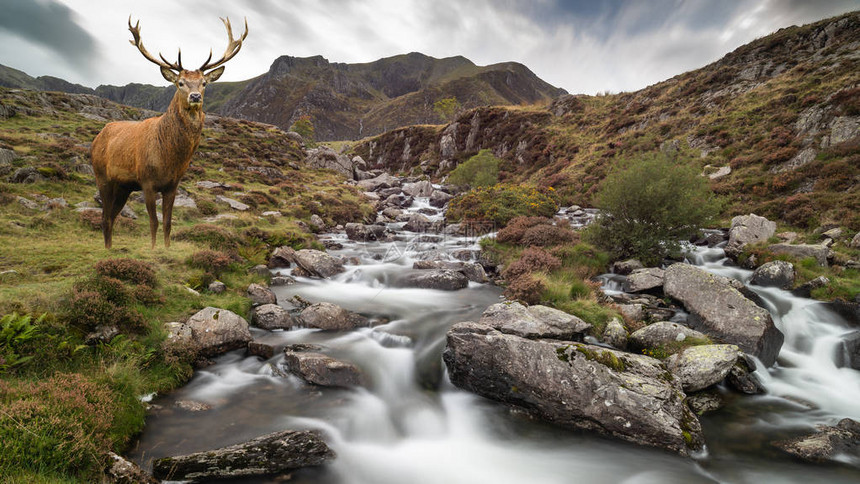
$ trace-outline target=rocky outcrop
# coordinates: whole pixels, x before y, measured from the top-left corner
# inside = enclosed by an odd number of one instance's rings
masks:
[[[624,291],[630,293],[647,291],[656,289],[662,287],[664,272],[661,268],[643,268],[633,270],[627,277],[624,283]]]
[[[361,386],[365,385],[365,379],[360,369],[351,363],[345,362],[317,352],[285,351],[285,365],[289,371],[297,375],[307,382],[315,385],[333,387],[342,387]]]
[[[318,466],[335,457],[334,453],[324,442],[320,433],[316,431],[296,431],[288,430],[261,436],[247,442],[213,450],[180,456],[156,459],[153,464],[153,473],[158,479],[173,480],[188,480],[194,482],[206,482],[216,479],[259,477],[286,472],[305,467]]]
[[[687,348],[681,352],[666,358],[666,365],[670,371],[681,384],[685,392],[693,392],[705,389],[722,381],[726,378],[732,368],[740,357],[740,351],[736,345],[701,345]]]
[[[630,351],[639,352],[646,350],[660,349],[665,352],[672,353],[685,346],[692,344],[700,344],[710,340],[705,334],[674,322],[663,321],[648,325],[632,333],[629,339],[628,343]]]
[[[824,244],[792,244],[780,243],[768,246],[768,250],[775,254],[785,254],[793,257],[799,260],[810,257],[815,259],[819,266],[828,266],[828,259],[833,256],[830,248]]]
[[[345,331],[368,325],[368,319],[334,304],[326,302],[321,302],[309,306],[302,310],[298,318],[301,323],[307,327],[335,331]]]
[[[795,269],[792,263],[778,260],[766,263],[756,268],[751,279],[751,284],[769,287],[778,287],[784,289],[789,289],[794,285],[795,277]]]
[[[577,317],[556,309],[539,305],[525,306],[518,302],[504,302],[492,305],[486,309],[480,318],[479,322],[506,334],[510,334],[531,339],[545,338],[569,341],[582,341],[585,334],[592,326]]]
[[[211,307],[206,307],[190,317],[186,323],[174,323],[167,327],[170,334],[167,340],[172,344],[182,344],[190,346],[202,356],[207,357],[215,356],[231,350],[245,347],[251,338],[248,322],[240,316],[228,310]]]
[[[395,281],[395,287],[402,287],[443,290],[450,291],[462,289],[468,286],[469,279],[462,272],[444,269],[432,269],[430,270],[415,270],[405,273]]]
[[[351,159],[347,156],[336,152],[331,148],[327,146],[320,146],[322,147],[307,150],[307,155],[305,162],[310,168],[327,169],[335,171],[350,179],[354,179],[354,167]]]
[[[252,323],[259,328],[270,330],[277,329],[290,329],[295,323],[287,310],[275,304],[263,304],[252,309],[251,314]]]
[[[846,457],[860,463],[860,423],[854,420],[846,418],[840,421],[834,426],[819,426],[816,433],[773,443],[776,447],[796,457],[806,461],[821,463],[838,460],[843,462]]]
[[[748,244],[765,241],[774,235],[776,228],[776,223],[754,214],[742,216],[737,216],[732,219],[731,226],[729,233],[729,240],[725,248],[725,253],[731,257],[736,257],[742,252],[744,247]]]
[[[690,314],[690,321],[693,328],[699,329],[721,342],[736,345],[746,353],[756,356],[767,366],[771,366],[775,361],[785,337],[775,326],[769,313],[748,299],[726,278],[714,275],[696,267],[686,264],[673,264],[666,269],[664,279],[664,293],[681,302]]]
[[[659,361],[642,355],[628,354],[582,343],[527,339],[511,334],[505,334],[485,324],[467,322],[454,325],[447,334],[447,347],[443,355],[452,382],[458,387],[520,408],[543,419],[568,428],[593,431],[637,444],[655,447],[685,455],[704,446],[699,421],[686,405],[680,385]]]
[[[296,251],[288,246],[283,246],[276,249],[270,258],[269,267],[288,267],[292,262],[311,276],[326,278],[330,277],[345,271],[342,260],[339,259],[320,251],[311,249],[303,249]]]

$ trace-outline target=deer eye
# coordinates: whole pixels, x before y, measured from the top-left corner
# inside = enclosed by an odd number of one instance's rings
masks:
[[[206,84],[206,81],[203,81],[202,84],[202,86],[206,86],[207,82]]]
[[[184,87],[185,84],[183,80],[182,82],[181,79],[178,83],[178,84],[180,87]]]

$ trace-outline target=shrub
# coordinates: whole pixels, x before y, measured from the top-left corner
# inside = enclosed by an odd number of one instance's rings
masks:
[[[239,244],[239,238],[228,230],[219,226],[210,224],[198,224],[193,227],[179,231],[175,236],[176,240],[190,241],[204,245],[214,250],[227,250],[236,249]]]
[[[96,264],[95,269],[96,273],[101,276],[114,278],[124,282],[152,287],[156,287],[157,281],[155,273],[151,266],[145,262],[139,260],[127,258],[119,259],[106,259],[101,261]]]
[[[235,258],[228,253],[209,250],[203,250],[195,253],[190,256],[187,262],[189,266],[201,269],[211,274],[216,277],[220,276],[222,272],[229,268],[231,264],[237,262]]]
[[[586,231],[589,240],[608,251],[615,259],[636,258],[648,265],[656,265],[663,257],[680,249],[680,241],[688,239],[713,220],[719,212],[719,203],[709,188],[706,179],[698,175],[698,171],[694,166],[676,163],[663,156],[658,155],[636,160],[621,169],[614,171],[604,180],[596,197],[597,205],[604,211]]]
[[[558,245],[573,242],[575,238],[575,233],[568,228],[554,225],[537,225],[526,230],[520,242],[526,246],[540,246],[544,247]]]
[[[499,226],[503,226],[517,216],[532,215],[551,217],[556,213],[558,207],[553,190],[549,187],[545,192],[533,187],[507,184],[498,184],[490,187],[478,188],[456,197],[450,202],[446,217],[449,221],[475,221],[492,222]]]
[[[197,202],[198,211],[205,216],[213,216],[218,214],[218,208],[215,202],[210,200],[202,199]]]
[[[502,274],[505,279],[510,281],[528,273],[540,271],[545,272],[550,272],[561,267],[561,260],[540,248],[535,247],[531,247],[524,250],[520,258],[505,268]]]
[[[0,375],[7,370],[24,364],[33,358],[33,355],[24,355],[24,346],[41,336],[38,327],[32,324],[32,318],[27,315],[20,315],[13,313],[0,318]],[[36,321],[38,324],[44,317],[44,316]]]
[[[527,304],[536,304],[540,302],[542,294],[545,288],[544,283],[534,277],[530,274],[525,274],[512,280],[508,281],[508,285],[503,293],[508,299],[520,301]]]
[[[552,225],[552,220],[545,217],[519,216],[509,221],[505,227],[498,231],[496,238],[499,242],[513,244],[520,244],[521,240],[527,229],[539,225]]]
[[[466,185],[474,188],[491,186],[498,183],[499,175],[499,168],[501,160],[493,155],[491,151],[484,149],[461,164],[456,167],[450,174],[448,182],[452,184],[462,186]]]
[[[447,122],[453,119],[454,117],[461,108],[460,104],[456,97],[449,97],[441,99],[434,102],[433,110],[440,118],[443,122]]]

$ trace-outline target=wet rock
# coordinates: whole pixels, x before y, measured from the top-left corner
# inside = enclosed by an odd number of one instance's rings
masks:
[[[783,289],[787,289],[794,285],[795,275],[795,269],[792,263],[778,260],[763,264],[757,268],[754,272],[750,282],[756,285],[770,287],[778,287]]]
[[[208,291],[214,294],[219,294],[223,293],[226,289],[226,285],[222,282],[217,280],[212,282],[208,285]]]
[[[582,341],[585,334],[592,326],[577,317],[556,309],[539,305],[525,306],[517,302],[505,302],[492,305],[483,312],[479,322],[504,333],[531,339],[542,338],[556,339],[568,341]]]
[[[703,447],[703,438],[698,420],[685,404],[680,385],[669,374],[659,361],[645,356],[625,353],[580,343],[527,339],[511,334],[505,334],[485,324],[468,322],[454,325],[447,333],[447,346],[443,354],[452,384],[482,396],[512,405],[560,426],[596,432],[637,444],[664,449],[684,455]]]
[[[385,225],[368,225],[357,223],[346,223],[345,228],[347,236],[350,240],[361,241],[370,241],[385,240],[387,232]]]
[[[399,186],[400,183],[398,179],[387,173],[384,173],[374,178],[362,180],[358,182],[358,187],[365,191],[372,192],[384,188],[388,188],[394,186]]]
[[[213,479],[246,478],[282,473],[305,467],[318,466],[335,457],[334,453],[323,440],[320,433],[316,431],[297,431],[287,430],[258,437],[247,442],[213,450],[180,456],[157,459],[153,462],[153,473],[156,478],[168,480],[190,480],[196,482],[206,482]]]
[[[270,282],[270,286],[283,286],[292,285],[296,283],[295,279],[289,276],[284,276],[281,275],[277,276],[273,276]]]
[[[429,197],[433,193],[434,189],[431,182],[425,180],[419,182],[403,184],[402,189],[403,192],[413,197]]]
[[[436,269],[444,269],[461,272],[467,277],[469,281],[483,283],[487,281],[486,273],[484,269],[480,264],[457,261],[446,261],[430,260],[432,261],[422,260],[413,263],[413,269],[421,270]]]
[[[245,347],[251,338],[248,322],[240,316],[228,310],[211,307],[206,307],[189,318],[185,325],[190,331],[190,338],[187,342],[203,356],[208,357],[215,356],[234,349]],[[186,338],[189,333],[180,327],[175,337],[182,339]]]
[[[284,362],[288,370],[311,384],[330,387],[342,387],[365,386],[365,379],[360,369],[353,364],[336,359],[321,353],[303,351],[299,352],[285,351],[285,358]]]
[[[640,292],[652,290],[662,287],[664,272],[661,268],[644,268],[633,270],[627,277],[624,283],[624,292]]]
[[[288,311],[274,303],[267,303],[253,308],[251,312],[251,319],[253,324],[258,327],[269,330],[278,329],[289,329],[295,324]]]
[[[277,300],[276,296],[269,288],[257,283],[251,283],[247,289],[247,295],[254,305],[276,304]]]
[[[614,318],[608,322],[604,330],[602,338],[603,342],[610,345],[619,350],[623,351],[627,349],[629,335],[626,329],[618,318]]]
[[[108,452],[109,462],[109,466],[105,472],[108,484],[157,484],[160,482],[147,473],[136,464],[113,452]]]
[[[736,345],[745,352],[758,357],[767,368],[774,363],[784,340],[784,336],[775,326],[769,313],[744,296],[727,278],[714,275],[696,267],[686,264],[673,264],[666,269],[664,277],[664,290],[665,294],[681,302],[690,314],[691,327],[702,330],[707,334],[723,342]]]
[[[666,365],[670,372],[680,381],[685,392],[694,392],[707,388],[724,380],[741,355],[738,347],[734,345],[702,345],[686,348],[681,352],[673,355],[666,359]]]
[[[726,254],[733,258],[738,256],[747,244],[765,241],[775,234],[776,223],[754,214],[750,214],[745,216],[737,216],[732,219],[731,226],[729,233],[729,240],[725,248]]]
[[[627,259],[629,260],[615,262],[612,266],[612,272],[618,274],[623,275],[627,275],[635,270],[644,268],[644,265],[639,261],[635,259]]]
[[[401,274],[399,278],[395,281],[395,287],[402,287],[443,290],[450,291],[462,289],[467,287],[469,280],[462,272],[443,269],[433,269],[429,270],[415,270]]]
[[[843,337],[837,349],[837,353],[834,359],[837,366],[839,367],[852,368],[856,370],[860,370],[860,331],[853,331]]]
[[[711,390],[693,393],[687,397],[686,401],[691,410],[697,415],[701,416],[706,413],[718,410],[724,406],[725,404],[721,395],[716,391]]]
[[[741,355],[730,371],[726,379],[728,386],[742,393],[752,395],[766,393],[765,389],[754,373],[756,366],[752,358],[745,354],[741,353]]]
[[[846,457],[860,463],[860,422],[846,418],[839,421],[836,426],[818,426],[818,432],[808,435],[776,442],[772,445],[796,457],[806,461],[817,463],[823,463],[831,461],[839,461],[844,462]]]
[[[275,349],[273,345],[261,342],[255,341],[251,341],[248,345],[248,353],[253,356],[258,356],[265,359],[269,359],[273,357],[275,352]]]
[[[225,204],[230,206],[233,210],[242,211],[246,211],[250,209],[250,206],[231,198],[225,197],[221,195],[216,195],[215,202]]]
[[[700,343],[709,341],[709,339],[705,334],[682,325],[673,322],[661,321],[646,326],[636,331],[631,334],[628,343],[630,351],[639,352],[649,349],[660,349],[666,352],[670,353],[692,342]]]
[[[299,317],[299,322],[308,327],[326,330],[339,331],[350,330],[368,325],[368,319],[334,304],[326,302],[320,302],[309,306],[302,310]]]
[[[431,231],[434,227],[434,223],[426,216],[422,214],[412,214],[409,218],[405,225],[402,229],[414,232],[424,232]]]
[[[434,190],[431,194],[429,198],[429,203],[432,207],[439,208],[443,208],[454,196],[440,190]]]
[[[780,243],[768,246],[768,250],[775,254],[786,254],[798,259],[802,259],[811,257],[815,259],[819,266],[828,266],[828,260],[832,255],[830,248],[825,244],[788,244]]]
[[[300,267],[309,275],[324,278],[330,277],[344,271],[343,262],[338,258],[332,256],[320,251],[311,249],[303,249],[296,251],[288,246],[283,246],[275,249],[270,259],[269,267],[283,267],[293,263]]]
[[[212,405],[202,402],[190,400],[179,400],[174,403],[174,407],[190,412],[198,412],[212,410]]]

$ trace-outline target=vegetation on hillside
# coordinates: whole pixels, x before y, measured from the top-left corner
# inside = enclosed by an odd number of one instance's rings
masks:
[[[501,160],[493,155],[489,150],[481,150],[479,153],[473,156],[455,168],[448,177],[447,182],[454,185],[474,188],[487,187],[497,184],[499,180],[499,168]]]

